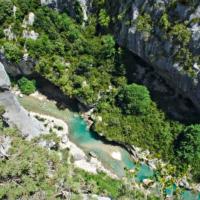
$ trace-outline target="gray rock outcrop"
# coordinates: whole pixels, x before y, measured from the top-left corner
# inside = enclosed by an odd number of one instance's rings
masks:
[[[9,156],[8,153],[9,149],[11,146],[11,138],[7,136],[0,136],[0,159],[3,158],[5,158]]]
[[[76,16],[76,8],[77,4],[75,3],[79,3],[79,4],[82,10],[83,20],[83,21],[87,21],[88,17],[87,15],[88,9],[90,6],[90,1],[88,0],[40,0],[42,6],[43,5],[47,5],[53,8],[55,8],[59,10],[67,10],[70,15],[74,17]]]
[[[1,62],[0,65],[0,88],[4,90],[5,89],[9,89],[11,82],[10,84],[10,80],[6,72],[3,64]]]
[[[17,127],[24,137],[26,137],[29,139],[39,136],[45,130],[42,124],[34,118],[29,115],[28,111],[25,110],[19,103],[16,97],[10,91],[6,91],[2,93],[0,93],[0,105],[2,105],[5,109],[6,112],[3,115],[4,121],[12,127]]]
[[[38,136],[43,133],[45,129],[41,123],[33,117],[31,117],[27,111],[20,105],[16,97],[9,89],[10,85],[10,81],[2,63],[0,63],[0,105],[4,107],[5,111],[4,115],[3,113],[3,118],[6,123],[10,126],[12,127],[16,127],[20,131],[23,136],[28,138],[29,139]]]
[[[0,53],[0,60],[4,66],[5,69],[8,74],[14,77],[16,76],[23,75],[29,75],[33,73],[36,62],[32,59],[29,57],[22,59],[21,59],[19,63],[13,63],[8,61],[5,57],[3,53]]]

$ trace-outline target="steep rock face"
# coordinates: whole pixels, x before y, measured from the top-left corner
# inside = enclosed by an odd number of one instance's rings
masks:
[[[20,75],[28,75],[32,74],[33,71],[35,66],[35,61],[33,60],[29,57],[26,59],[21,59],[19,63],[14,63],[7,60],[4,55],[0,53],[0,60],[3,64],[7,73],[14,77]]]
[[[9,89],[11,85],[10,86],[10,81],[2,63],[0,63],[0,105],[4,107],[5,111],[3,115],[4,120],[9,126],[18,128],[24,137],[26,137],[29,139],[38,136],[43,133],[45,129],[41,123],[34,118],[30,116],[28,112],[20,105],[16,97]]]
[[[0,64],[0,88],[4,90],[7,89],[9,89],[10,85],[10,80],[6,72],[5,71],[4,65],[1,63]]]
[[[88,17],[87,16],[87,9],[89,6],[89,1],[87,0],[40,0],[42,6],[43,5],[47,5],[53,8],[55,8],[59,10],[67,10],[71,16],[75,17],[76,13],[77,6],[80,5],[80,6],[82,10],[83,20],[86,21],[87,21]]]
[[[168,0],[159,0],[155,1],[143,0],[136,0],[134,1],[126,0],[122,3],[118,2],[118,3],[108,0],[107,3],[107,8],[109,15],[116,19],[112,26],[113,32],[120,46],[126,47],[135,54],[152,65],[155,69],[155,71],[163,77],[171,87],[177,90],[177,92],[191,99],[195,105],[200,111],[200,76],[199,72],[200,68],[199,58],[200,52],[200,27],[199,23],[200,13],[200,4],[198,0],[187,3],[179,3],[182,1],[177,1],[176,4],[169,6],[172,1]],[[182,41],[179,42],[177,38],[181,36],[183,30],[179,31],[176,38],[173,35],[173,30],[172,26],[175,26],[172,21],[177,21],[177,24],[184,24],[184,29],[188,29],[186,33],[191,34],[191,38],[188,45],[182,45]],[[161,22],[161,17],[165,14],[170,22],[169,29],[165,30],[160,26]],[[183,67],[185,63],[188,63],[188,67],[196,76],[192,76]],[[149,22],[150,26],[149,27],[142,23],[142,19],[146,19],[143,21],[148,24],[148,20],[143,17],[146,16],[150,16]],[[181,53],[181,59],[177,59],[178,53],[186,49],[188,54]],[[191,57],[189,62],[187,57]],[[193,60],[194,56],[198,59]]]
[[[6,91],[2,93],[0,93],[0,105],[3,105],[6,111],[3,116],[4,117],[4,121],[6,121],[8,125],[12,127],[16,127],[19,129],[23,136],[28,138],[29,139],[39,136],[45,130],[42,124],[34,118],[30,116],[26,110],[20,105],[17,99],[14,94],[13,95],[10,91]]]

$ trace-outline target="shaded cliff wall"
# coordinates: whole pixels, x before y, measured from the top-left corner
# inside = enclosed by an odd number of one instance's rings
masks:
[[[169,6],[171,1],[165,0],[159,0],[155,1],[147,0],[137,0],[133,1],[127,0],[115,2],[110,0],[108,0],[106,4],[107,11],[113,20],[112,21],[111,27],[119,45],[125,47],[154,67],[156,72],[164,78],[171,87],[177,90],[177,92],[191,99],[195,105],[200,111],[200,75],[199,71],[200,67],[199,59],[200,51],[200,26],[199,22],[200,14],[200,1],[192,1],[188,4],[179,3]],[[173,27],[169,27],[169,30],[164,30],[160,25],[160,20],[165,12],[170,22],[170,26],[175,26],[175,24],[184,24],[183,28],[186,28],[191,36],[189,43],[184,45],[173,36],[172,31]],[[149,23],[151,27],[145,27],[145,24],[142,24],[141,19],[145,16],[150,16]],[[187,61],[187,56],[190,56],[190,63],[188,62],[188,69],[192,70],[193,75],[183,68],[183,66]],[[186,49],[188,54],[182,55],[181,61],[177,59],[178,52],[182,51],[183,48]]]

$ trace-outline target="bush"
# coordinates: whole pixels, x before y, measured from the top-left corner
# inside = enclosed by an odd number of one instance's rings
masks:
[[[26,95],[29,95],[35,92],[36,90],[36,82],[33,80],[28,80],[27,78],[23,77],[19,80],[18,81],[18,85],[22,93]]]
[[[152,26],[152,20],[150,15],[146,13],[143,15],[139,15],[137,19],[136,26],[137,26],[137,30],[140,32],[145,32],[149,33],[151,32],[153,27]]]
[[[190,164],[192,166],[199,165],[200,163],[200,125],[190,125],[192,126],[188,126],[179,137],[180,141],[178,142],[177,153],[178,157],[186,163]]]
[[[184,24],[176,24],[176,25],[172,27],[172,31],[169,33],[173,36],[176,37],[178,41],[182,43],[183,45],[187,45],[190,41],[191,37],[191,33],[188,29]]]
[[[110,22],[110,18],[105,9],[101,9],[99,15],[99,24],[103,27],[108,27]]]
[[[121,108],[123,109],[124,113],[129,114],[143,114],[147,111],[150,106],[151,102],[151,98],[150,97],[149,92],[145,86],[143,86],[135,84],[130,84],[132,85],[127,85],[120,90],[118,96],[117,94],[117,99],[119,103]]]
[[[19,46],[11,42],[6,42],[5,44],[4,42],[5,57],[10,61],[17,63],[19,62],[22,56],[22,52]]]
[[[114,38],[110,35],[105,35],[107,36],[103,36],[101,39],[102,45],[100,54],[102,57],[102,59],[111,58],[113,58],[116,52],[115,51],[115,42]]]

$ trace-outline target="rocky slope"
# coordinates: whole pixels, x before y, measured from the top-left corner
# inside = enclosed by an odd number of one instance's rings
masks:
[[[23,136],[27,137],[30,139],[36,136],[39,136],[42,132],[46,131],[45,130],[42,124],[34,118],[30,116],[29,115],[27,111],[20,105],[15,96],[10,90],[10,86],[11,86],[9,78],[6,72],[2,63],[0,63],[0,104],[5,110],[5,112],[3,116],[5,122],[11,126],[13,127],[17,127],[21,132]]]

